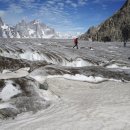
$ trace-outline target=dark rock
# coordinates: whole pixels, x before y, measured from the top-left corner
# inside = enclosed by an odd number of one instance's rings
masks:
[[[25,67],[30,67],[29,61],[28,63],[23,60],[9,58],[0,56],[0,71],[4,70],[5,69],[15,70]]]
[[[3,79],[1,79],[0,82],[0,91],[5,85],[5,83]]]
[[[30,71],[29,72],[35,69],[36,68],[38,68],[42,66],[46,66],[48,63],[44,61],[39,62],[37,61],[30,61],[26,60],[16,59],[5,57],[0,56],[0,69],[1,73],[4,69],[7,69],[13,71],[17,70],[21,68],[28,67],[30,67]]]
[[[42,87],[42,89],[46,90],[48,87],[47,83],[41,85],[36,81],[35,80],[28,77],[23,77],[25,78],[19,78],[11,79],[14,86],[15,87],[20,87],[17,89],[21,90],[21,93],[18,94],[13,96],[9,99],[9,103],[15,108],[10,107],[12,108],[6,107],[8,108],[1,108],[0,111],[0,119],[6,119],[10,117],[13,118],[18,114],[24,112],[32,111],[33,112],[37,112],[39,110],[44,109],[50,106],[50,102],[45,100],[43,96],[42,98],[39,94],[39,91],[35,90],[38,89],[41,87]],[[1,85],[3,86],[5,80],[0,80]],[[1,100],[0,103],[4,103],[5,102]]]
[[[14,119],[15,115],[16,117],[19,112],[15,109],[13,108],[3,108],[1,109],[0,110],[0,119],[6,119],[10,118]]]
[[[47,90],[49,86],[48,85],[45,81],[44,84],[40,84],[39,88],[42,89]]]
[[[110,42],[111,40],[111,38],[107,36],[103,37],[101,40],[104,42]]]

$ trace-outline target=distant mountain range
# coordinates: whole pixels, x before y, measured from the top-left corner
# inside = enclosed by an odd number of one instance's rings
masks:
[[[82,39],[87,40],[98,41],[102,41],[106,38],[108,39],[106,40],[113,41],[121,41],[122,39],[121,28],[124,22],[125,22],[126,26],[127,24],[129,28],[130,26],[130,0],[127,0],[120,10],[116,12],[113,16],[109,18],[104,22],[99,25],[100,26],[94,27],[94,26],[89,28],[87,32],[79,37]]]
[[[23,20],[14,26],[12,27],[4,23],[2,19],[0,17],[0,37],[3,38],[54,38],[58,37],[57,34],[53,28],[51,28],[44,24],[39,22],[40,21],[35,20],[28,23],[27,22]]]
[[[15,25],[16,26],[10,26],[3,22],[2,18],[0,16],[0,38],[43,38],[50,39],[48,38],[58,39],[71,39],[75,36],[78,36],[82,34],[80,33],[73,34],[69,33],[63,33],[57,32],[52,28],[44,24],[39,22],[38,20],[34,20],[30,22],[25,22],[27,21],[23,20]]]

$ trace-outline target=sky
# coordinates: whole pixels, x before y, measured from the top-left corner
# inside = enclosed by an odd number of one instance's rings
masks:
[[[28,22],[35,19],[55,29],[55,31],[59,32],[68,33],[66,32],[73,33],[81,32],[82,33],[87,31],[87,29],[91,26],[96,26],[111,16],[124,4],[126,0],[0,0],[0,16],[4,21],[10,25],[14,25],[22,20],[26,20]]]

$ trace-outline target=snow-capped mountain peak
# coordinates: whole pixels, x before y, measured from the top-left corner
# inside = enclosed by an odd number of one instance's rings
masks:
[[[71,39],[80,35],[82,34],[77,32],[74,34],[70,33],[72,32],[60,33],[62,32],[57,32],[52,28],[43,23],[42,24],[39,20],[35,20],[28,22],[27,22],[24,20],[22,20],[14,26],[13,27],[9,26],[3,22],[2,18],[0,18],[0,38],[45,38],[49,39],[47,38],[63,39]]]
[[[33,20],[32,23],[34,24],[38,24],[41,23],[37,20]]]
[[[3,30],[6,29],[10,28],[5,24],[4,23],[1,27]]]
[[[2,18],[0,16],[0,26],[2,26],[4,24]]]
[[[13,27],[10,27],[5,24],[1,18],[0,19],[0,37],[3,38],[55,38],[57,34],[56,34],[55,30],[49,27],[44,24],[39,22],[38,20],[34,20],[30,22],[27,22],[24,20],[21,21]]]

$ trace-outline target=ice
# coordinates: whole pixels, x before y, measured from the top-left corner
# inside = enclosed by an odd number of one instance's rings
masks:
[[[93,51],[95,49],[91,48],[89,49]]]
[[[44,84],[44,80],[45,81],[47,77],[45,76],[39,75],[35,75],[37,76],[30,75],[30,77],[31,77],[37,81],[42,84],[43,82]]]
[[[20,92],[21,94],[21,90],[19,90],[19,86],[14,86],[12,81],[10,80],[11,81],[6,81],[5,87],[4,87],[0,93],[0,97],[3,101],[7,101],[12,97],[19,94]]]
[[[45,55],[41,53],[40,55],[38,52],[26,51],[26,52],[19,54],[19,57],[22,59],[26,59],[32,61],[40,61],[40,60],[49,62],[50,64],[52,62],[53,64],[53,61],[47,58],[46,57]]]
[[[18,78],[27,76],[29,73],[27,72],[31,69],[28,67],[24,68],[22,68],[13,72],[6,70],[3,71],[0,75],[0,79],[5,79]]]
[[[96,83],[101,82],[109,80],[108,79],[100,77],[88,76],[78,74],[74,75],[67,74],[63,75],[53,75],[49,76],[51,75],[47,76],[44,76],[40,75],[42,76],[36,75],[35,76],[31,75],[29,76],[33,78],[36,80],[40,83],[44,83],[46,79],[50,78],[48,79],[53,78],[63,78],[71,80],[74,80],[87,82]]]
[[[34,61],[35,60],[40,60],[41,58],[41,56],[37,53],[33,52],[35,53],[27,51],[19,55],[22,59],[26,59]]]
[[[66,40],[26,39],[0,39],[1,44],[0,47],[0,68],[2,73],[0,75],[0,96],[1,100],[0,105],[0,109],[6,108],[10,108],[16,105],[19,113],[15,119],[0,120],[0,129],[3,130],[44,130],[83,130],[129,130],[130,126],[130,82],[130,62],[128,58],[130,54],[129,48],[130,48],[129,42],[124,49],[123,43],[115,42],[111,42],[107,43],[79,41],[79,45],[80,49],[73,49],[73,45],[72,40]],[[10,67],[13,63],[11,58],[16,59],[22,59],[20,66],[26,63],[29,63],[30,68],[22,68],[18,70]],[[4,109],[5,116],[10,109]],[[1,63],[9,63],[9,65],[4,65]],[[11,57],[10,59],[6,59],[6,56]],[[43,64],[45,60],[47,64]],[[46,102],[48,103],[46,107]]]
[[[63,64],[63,66],[68,66],[75,67],[81,67],[88,66],[92,66],[92,63],[90,63],[86,61],[81,58],[79,58],[71,62],[67,62],[66,65]]]
[[[14,106],[9,103],[4,103],[0,104],[0,109],[7,108],[15,108],[16,109]]]
[[[43,53],[42,55],[42,53],[40,54],[36,52],[26,51],[26,52],[19,54],[20,58],[29,60],[34,61],[40,61],[40,60],[48,62],[48,63],[57,64],[64,66],[78,67],[89,66],[93,65],[93,64],[82,59],[83,58],[78,58],[72,61],[68,61],[62,57],[61,58],[62,62],[57,61],[58,57],[53,57],[53,55],[52,55],[50,60],[46,55],[46,54]]]
[[[56,129],[64,130],[68,129],[73,130],[77,129],[80,130],[86,129],[87,130],[116,130],[114,129],[120,130],[122,129],[129,130],[130,124],[129,122],[130,118],[130,110],[129,97],[130,99],[129,92],[130,88],[129,87],[130,84],[126,84],[117,82],[104,82],[100,84],[92,84],[84,82],[73,81],[64,79],[57,78],[55,79],[48,79],[48,83],[52,92],[58,95],[61,99],[60,101],[56,102],[51,106],[48,109],[40,111],[34,114],[26,114],[28,113],[18,115],[14,120],[8,120],[1,125],[0,128],[6,130],[18,130],[22,129],[27,130],[35,130],[39,129],[50,130],[58,130]]]
[[[107,68],[111,68],[124,69],[129,69],[130,71],[130,67],[124,66],[120,66],[116,64],[112,64],[112,65],[107,66]]]
[[[108,80],[107,79],[100,77],[96,77],[90,76],[88,77],[84,75],[77,74],[73,76],[73,75],[66,74],[62,76],[64,77],[64,78],[72,80],[83,81],[89,82],[96,83],[104,81]]]
[[[96,77],[90,76],[88,77],[84,75],[77,74],[75,75],[66,74],[62,76],[58,75],[52,76],[47,76],[47,78],[63,78],[71,80],[84,81],[94,83],[103,82],[101,81],[106,81],[107,79],[100,77]]]
[[[13,72],[9,70],[4,70],[3,69],[2,74],[11,73]]]
[[[48,90],[45,90],[37,89],[37,91],[39,95],[39,96],[43,98],[44,96],[44,100],[52,102],[52,101],[56,101],[59,100],[57,95],[56,95],[52,92]]]

